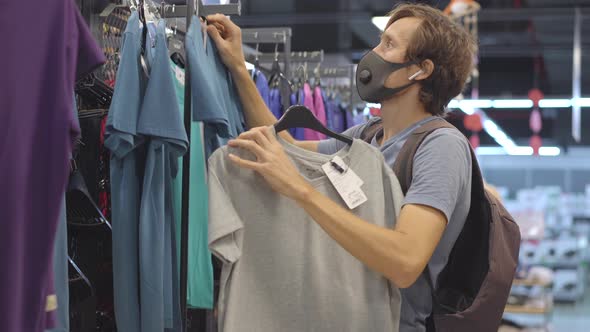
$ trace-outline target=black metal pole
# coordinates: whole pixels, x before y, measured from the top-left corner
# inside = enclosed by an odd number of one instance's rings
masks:
[[[190,173],[190,147],[183,158],[182,187],[182,200],[181,223],[181,247],[180,286],[180,298],[183,327],[182,331],[187,331],[187,283],[188,245],[189,223],[189,195]],[[184,110],[184,123],[188,139],[190,144],[192,120],[191,93],[190,74],[189,62],[186,60],[185,73],[185,87]],[[194,11],[194,4],[193,0],[187,0],[186,26],[188,31],[191,21],[192,15]]]

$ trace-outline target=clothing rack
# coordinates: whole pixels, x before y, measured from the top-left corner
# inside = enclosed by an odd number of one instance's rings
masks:
[[[252,28],[242,29],[242,42],[246,44],[275,44],[275,52],[270,54],[263,54],[259,52],[257,46],[255,53],[247,55],[248,59],[251,60],[255,58],[262,62],[272,62],[275,60],[282,60],[284,64],[284,72],[288,72],[291,64],[291,47],[292,29],[288,27],[272,27],[270,28]],[[278,45],[283,43],[283,53],[278,53]]]
[[[188,330],[187,317],[187,296],[188,252],[189,216],[189,195],[190,173],[190,148],[183,157],[182,188],[181,233],[181,243],[180,284],[181,311],[183,319],[183,331]],[[185,5],[173,5],[162,2],[159,9],[161,18],[186,18],[186,28],[190,27],[191,22],[193,15],[202,16],[218,13],[226,15],[241,15],[241,2],[223,5],[204,5],[201,0],[187,0]],[[184,123],[186,132],[190,143],[192,119],[191,98],[191,91],[189,62],[187,60],[185,73]],[[193,322],[191,328],[195,327],[197,331],[206,331],[206,310],[199,310],[199,314]]]
[[[187,0],[187,5],[182,5],[168,4],[163,1],[161,5],[160,13],[162,18],[170,18],[187,17],[187,26],[189,26],[189,16],[196,12],[196,16],[206,16],[218,13],[226,15],[241,15],[241,2],[221,5],[214,4],[208,5],[203,4],[201,0],[194,1],[190,0]],[[195,9],[195,2],[197,3],[197,7]]]

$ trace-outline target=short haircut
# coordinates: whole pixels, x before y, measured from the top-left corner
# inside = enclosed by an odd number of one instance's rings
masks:
[[[473,36],[462,26],[456,23],[441,11],[428,5],[401,3],[395,7],[389,14],[390,18],[386,28],[394,22],[403,18],[412,17],[421,19],[421,23],[409,42],[406,54],[407,60],[420,62],[429,59],[434,63],[434,69],[430,77],[421,81],[420,101],[426,106],[428,112],[434,115],[443,115],[447,104],[455,97],[461,93],[472,71],[477,45]]]

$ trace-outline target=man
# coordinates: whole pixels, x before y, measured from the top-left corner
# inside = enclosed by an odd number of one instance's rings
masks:
[[[249,161],[230,155],[231,160],[240,166],[257,171],[275,191],[294,200],[338,243],[368,267],[381,274],[402,289],[402,306],[400,331],[426,331],[426,318],[432,313],[431,289],[428,278],[435,283],[465,222],[470,204],[471,178],[471,162],[469,145],[464,136],[456,129],[440,129],[426,138],[415,155],[412,181],[395,229],[382,228],[366,222],[315,190],[297,171],[268,127],[277,121],[262,101],[244,65],[240,29],[221,14],[207,17],[209,23],[208,32],[215,41],[225,63],[231,72],[239,92],[248,126],[254,129],[229,142],[231,146],[247,149],[256,155],[257,161]],[[404,4],[396,7],[390,14],[391,18],[378,46],[360,61],[359,68],[367,68],[373,75],[374,82],[382,75],[384,83],[357,82],[362,97],[366,100],[381,102],[383,128],[372,138],[372,144],[381,150],[387,162],[392,165],[408,136],[418,127],[441,116],[447,103],[461,92],[472,68],[475,43],[470,35],[439,11],[428,6]],[[333,153],[343,147],[343,143],[334,140],[297,142],[286,133],[281,133],[282,137],[303,148],[320,153]],[[366,124],[348,130],[345,134],[359,139]]]

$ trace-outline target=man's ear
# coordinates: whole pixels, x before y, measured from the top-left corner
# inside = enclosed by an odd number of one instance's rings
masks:
[[[430,60],[429,59],[422,61],[422,62],[418,68],[417,64],[416,66],[412,66],[412,68],[417,68],[416,72],[415,72],[407,79],[411,80],[418,81],[424,80],[431,76],[434,70],[434,63]]]

